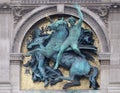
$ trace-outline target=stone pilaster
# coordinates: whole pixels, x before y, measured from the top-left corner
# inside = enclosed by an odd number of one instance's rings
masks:
[[[109,73],[110,59],[110,53],[99,53],[99,60],[101,65],[100,72],[101,70],[100,76],[101,74],[101,84],[100,85],[101,93],[108,93],[109,77]]]
[[[10,59],[9,55],[10,49],[10,40],[11,24],[10,25],[11,19],[10,8],[8,4],[4,3],[5,4],[0,4],[0,93],[11,93],[11,89],[10,78]],[[4,2],[7,1],[9,2],[9,0],[4,0]]]
[[[120,17],[120,11],[119,13],[120,9],[119,6],[116,4],[115,4],[111,5],[111,6],[109,14],[109,20],[108,18],[109,22],[109,23],[108,25],[110,33],[109,31],[110,38],[111,40],[110,39],[111,47],[111,51],[110,64],[110,68],[109,83],[109,90],[110,92],[108,93],[119,93],[118,90],[120,91],[119,87],[120,85],[120,73],[119,75],[120,71],[120,19],[119,15]]]
[[[12,77],[11,78],[12,92],[13,93],[19,93],[20,91],[20,69],[21,63],[23,59],[23,55],[21,54],[15,53],[11,53],[10,56],[10,67],[11,71],[10,69],[10,74]]]

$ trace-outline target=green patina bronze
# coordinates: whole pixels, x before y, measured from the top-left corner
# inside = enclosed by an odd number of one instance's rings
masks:
[[[84,57],[81,53],[79,48],[78,47],[78,40],[81,34],[81,27],[83,20],[83,15],[79,7],[80,6],[75,5],[75,7],[77,10],[79,15],[79,19],[77,23],[76,22],[75,18],[73,17],[68,18],[68,22],[70,23],[70,27],[68,28],[69,30],[69,35],[66,39],[62,45],[58,54],[56,64],[54,68],[57,69],[60,62],[60,60],[62,57],[62,55],[65,49],[68,49],[66,48],[71,47],[74,52],[82,57]]]
[[[99,86],[96,80],[98,73],[98,68],[90,65],[90,64],[88,60],[94,61],[93,55],[96,55],[97,53],[97,49],[94,45],[94,42],[92,32],[91,32],[88,30],[81,27],[83,20],[83,15],[78,5],[75,5],[76,10],[77,10],[79,15],[79,19],[78,21],[73,17],[67,18],[68,22],[67,21],[63,18],[57,20],[53,22],[52,18],[51,20],[50,18],[50,25],[48,25],[48,27],[52,32],[53,30],[52,34],[48,35],[46,35],[39,32],[43,32],[38,28],[34,29],[34,33],[33,36],[32,41],[28,42],[27,46],[28,52],[26,55],[27,56],[31,56],[31,60],[30,60],[25,64],[23,65],[26,67],[30,67],[32,71],[32,78],[34,82],[39,82],[41,81],[45,83],[45,87],[50,84],[50,85],[54,85],[59,82],[62,82],[62,80],[67,80],[72,81],[72,82],[65,84],[63,88],[64,89],[74,86],[76,86],[80,85],[80,81],[81,77],[86,77],[89,79],[90,85],[93,89],[98,89]],[[69,70],[69,77],[64,77],[61,71],[59,70],[59,66],[63,67]],[[50,66],[49,63],[51,61],[55,63],[54,66]],[[68,27],[68,23],[71,25]]]

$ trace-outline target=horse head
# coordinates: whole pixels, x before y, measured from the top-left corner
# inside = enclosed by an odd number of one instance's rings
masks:
[[[56,30],[54,31],[58,30],[59,26],[61,25],[66,26],[67,24],[68,23],[64,20],[63,16],[61,19],[56,20],[56,21],[51,23],[51,24],[48,25],[48,28],[51,30]]]
[[[56,22],[54,22],[50,24],[49,23],[48,28],[51,30],[56,30]]]

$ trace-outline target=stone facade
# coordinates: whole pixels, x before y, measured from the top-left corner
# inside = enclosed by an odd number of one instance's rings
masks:
[[[46,16],[46,15],[63,14],[73,15],[77,17],[77,13],[74,10],[73,3],[76,2],[81,5],[83,14],[84,14],[84,20],[95,32],[99,40],[100,45],[99,58],[101,65],[101,86],[99,90],[93,91],[94,90],[70,91],[70,92],[74,93],[120,93],[120,43],[120,33],[119,28],[120,30],[120,0],[1,0],[0,3],[0,56],[0,93],[57,93],[55,92],[62,93],[69,93],[69,91],[64,90],[58,91],[50,90],[52,91],[37,91],[33,90],[29,91],[20,90],[20,66],[22,62],[23,57],[21,51],[21,47],[23,39],[28,30],[38,21]]]

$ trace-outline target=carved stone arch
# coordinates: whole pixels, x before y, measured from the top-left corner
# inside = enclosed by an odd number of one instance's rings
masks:
[[[15,34],[13,43],[12,52],[19,53],[20,53],[22,42],[24,38],[24,37],[29,29],[38,21],[43,18],[47,15],[61,14],[59,12],[57,12],[57,6],[50,5],[52,6],[47,6],[39,7],[28,13],[27,15],[23,16],[23,17],[17,25],[15,29]],[[95,32],[99,40],[100,44],[101,51],[99,52],[109,52],[109,41],[107,32],[107,28],[105,26],[104,21],[103,23],[99,16],[89,10],[85,8],[81,8],[81,9],[83,12],[84,16],[84,20]],[[73,6],[65,6],[64,9],[64,13],[62,13],[62,14],[66,14],[71,15],[78,17],[77,12]]]

